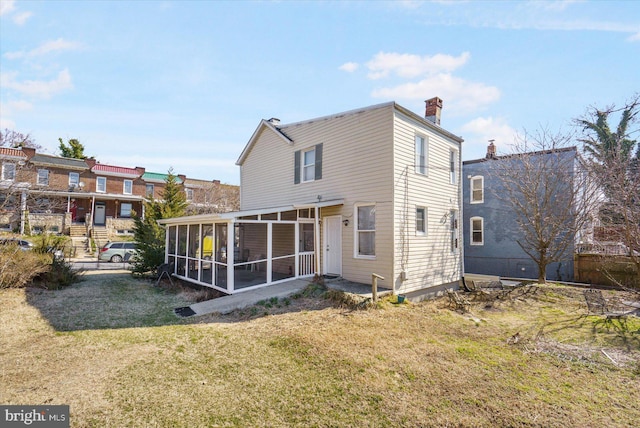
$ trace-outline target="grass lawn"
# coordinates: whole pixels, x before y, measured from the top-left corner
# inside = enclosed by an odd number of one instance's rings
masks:
[[[148,282],[133,279],[125,273],[86,274],[84,281],[62,291],[0,289],[0,404],[70,404],[72,427],[340,426],[585,427],[630,427],[640,422],[640,320],[635,317],[608,320],[604,317],[588,316],[581,291],[567,287],[534,287],[517,291],[498,301],[473,303],[470,316],[449,310],[445,298],[417,304],[382,304],[379,309],[351,310],[318,295],[271,302],[231,314],[182,319],[175,317],[171,309],[189,304],[195,296],[155,288]]]

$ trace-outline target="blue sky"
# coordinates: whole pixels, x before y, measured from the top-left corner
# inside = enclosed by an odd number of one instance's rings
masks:
[[[59,139],[78,138],[85,147],[85,153],[105,163],[131,167],[144,165],[149,171],[164,172],[171,168],[190,177],[239,184],[238,157],[260,120],[275,117],[287,124],[393,100],[423,116],[425,100],[437,95],[444,100],[441,126],[464,138],[463,160],[483,157],[488,139],[495,139],[499,149],[506,152],[515,133],[543,128],[570,130],[571,119],[584,114],[589,106],[621,105],[640,89],[640,1],[559,1],[511,2],[469,1],[323,2],[121,1],[0,1],[0,127],[31,134],[48,153],[57,153]]]

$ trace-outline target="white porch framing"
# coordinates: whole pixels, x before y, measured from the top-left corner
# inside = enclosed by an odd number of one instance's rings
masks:
[[[344,200],[332,200],[291,206],[215,214],[209,214],[159,220],[159,224],[166,226],[165,245],[165,263],[171,264],[172,276],[200,285],[216,289],[225,293],[233,294],[267,286],[289,280],[321,274],[320,250],[321,246],[320,220],[321,208],[342,205]],[[302,224],[313,224],[313,252],[305,251],[300,245]],[[283,240],[276,241],[275,225],[288,225],[293,225],[293,237],[287,227]],[[210,255],[205,256],[205,238],[211,238]],[[285,247],[285,254],[274,253],[274,246],[279,244]],[[225,248],[219,238],[222,233],[226,233]],[[192,236],[191,229],[197,224],[198,236]],[[294,253],[287,253],[286,248],[290,244]],[[205,236],[204,226],[211,228]],[[257,249],[248,243],[257,242]],[[220,225],[227,225],[223,232]],[[266,230],[266,241],[262,241]]]

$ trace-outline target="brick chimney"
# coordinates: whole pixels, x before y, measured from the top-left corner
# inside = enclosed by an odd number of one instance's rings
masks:
[[[426,105],[425,118],[435,124],[440,126],[441,112],[443,106],[443,102],[439,97],[435,97],[425,101]]]
[[[26,155],[27,159],[31,159],[36,153],[36,149],[29,147],[22,147],[21,149],[24,154]]]
[[[97,162],[95,158],[91,157],[85,159],[85,162],[90,169],[94,167],[95,166]]]
[[[495,159],[496,157],[496,147],[494,143],[494,140],[489,140],[489,144],[490,143],[487,148],[486,158],[489,159]]]

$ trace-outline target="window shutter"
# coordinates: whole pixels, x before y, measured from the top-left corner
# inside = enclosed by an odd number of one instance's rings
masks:
[[[301,155],[301,151],[299,150],[294,153],[294,184],[299,184],[301,175],[300,173]]]
[[[322,144],[317,144],[315,148],[315,180],[318,180],[322,178],[322,154],[323,144],[321,143]]]

